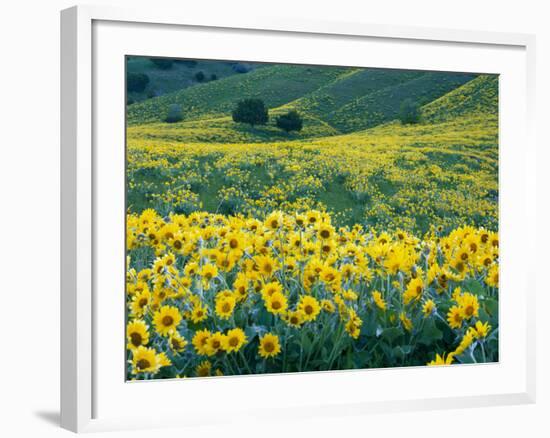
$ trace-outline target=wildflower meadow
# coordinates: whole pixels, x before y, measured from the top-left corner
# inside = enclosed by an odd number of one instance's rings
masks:
[[[127,146],[126,307],[127,379],[136,380],[434,365],[457,365],[498,361],[499,238],[498,233],[498,77],[478,74],[181,60],[154,61],[148,58],[128,57],[127,61]]]

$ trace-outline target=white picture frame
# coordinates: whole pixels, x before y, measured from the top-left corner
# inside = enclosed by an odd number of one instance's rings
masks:
[[[535,144],[533,131],[535,39],[533,35],[378,25],[358,23],[318,22],[305,20],[246,17],[230,22],[206,12],[203,16],[191,16],[182,11],[153,9],[144,11],[106,7],[78,6],[61,11],[61,332],[61,426],[76,432],[131,428],[189,425],[196,421],[174,412],[164,417],[154,415],[149,418],[134,418],[123,415],[96,415],[102,408],[97,398],[98,372],[97,353],[101,336],[97,336],[97,302],[94,298],[98,282],[96,274],[99,252],[97,240],[98,204],[98,180],[105,178],[101,162],[94,153],[95,122],[98,118],[95,91],[97,70],[94,61],[98,47],[98,39],[93,26],[98,23],[122,23],[159,28],[183,26],[205,32],[224,32],[230,29],[257,34],[264,32],[281,35],[336,36],[340,38],[367,39],[420,45],[428,43],[448,43],[521,51],[525,63],[519,67],[526,82],[518,95],[524,106],[525,119],[516,121],[521,124],[522,148],[517,151],[525,160],[517,175],[510,175],[501,169],[501,182],[521,179],[515,199],[523,199],[522,218],[535,228]],[[338,404],[330,404],[327,398],[313,403],[306,400],[298,407],[279,406],[282,414],[288,417],[323,415],[363,414],[369,412],[393,412],[415,409],[436,409],[457,407],[533,403],[535,399],[535,275],[525,266],[509,276],[522,285],[519,328],[522,344],[517,388],[511,391],[429,397],[417,397],[413,392],[388,399],[364,399],[357,397],[347,403],[342,399]],[[274,377],[246,377],[220,380],[221,384],[233,390],[241,385],[246,393],[246,381],[254,380],[252,387]],[[250,403],[235,412],[243,417],[263,414]],[[191,390],[206,386],[216,392],[215,380],[194,381]],[[298,384],[299,374],[276,381],[282,385]],[[321,373],[314,377],[308,376],[309,385],[317,385],[328,375]],[[169,390],[168,383],[147,383],[165,391]],[[354,377],[349,373],[341,377],[350,383]],[[531,237],[524,248],[535,248]],[[384,370],[370,370],[369,373],[388,373]],[[133,396],[143,389],[132,389]],[[129,384],[136,388],[146,388],[138,384]],[[501,215],[515,214],[501,211]]]

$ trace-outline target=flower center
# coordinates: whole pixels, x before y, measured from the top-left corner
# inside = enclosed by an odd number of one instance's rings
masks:
[[[273,343],[269,341],[265,343],[264,346],[265,351],[269,353],[274,351],[275,347]]]
[[[142,336],[138,333],[135,332],[130,335],[132,345],[133,345],[137,347],[141,345],[142,343]]]
[[[169,327],[167,326],[171,326],[173,324],[174,320],[172,316],[166,315],[162,320],[163,325]]]
[[[138,369],[143,370],[149,368],[151,365],[149,361],[145,359],[140,359],[136,364]]]

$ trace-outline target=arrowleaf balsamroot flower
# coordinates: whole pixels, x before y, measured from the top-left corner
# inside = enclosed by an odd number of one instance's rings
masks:
[[[155,312],[153,320],[155,327],[156,331],[162,336],[167,336],[173,334],[176,330],[182,319],[182,317],[177,307],[167,305],[161,307],[159,311]]]
[[[260,342],[258,352],[261,357],[266,359],[277,356],[281,352],[281,348],[278,336],[271,333],[268,333],[260,338]]]

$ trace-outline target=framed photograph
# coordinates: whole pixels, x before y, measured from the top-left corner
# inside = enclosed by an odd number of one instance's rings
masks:
[[[532,249],[535,217],[535,147],[532,136],[534,37],[527,35],[256,18],[233,23],[211,16],[195,17],[172,11],[141,12],[99,7],[76,7],[62,11],[62,389],[62,427],[77,431],[201,424],[214,418],[221,422],[273,413],[293,417],[534,402],[534,274],[526,256]],[[161,400],[142,412],[142,400]]]

